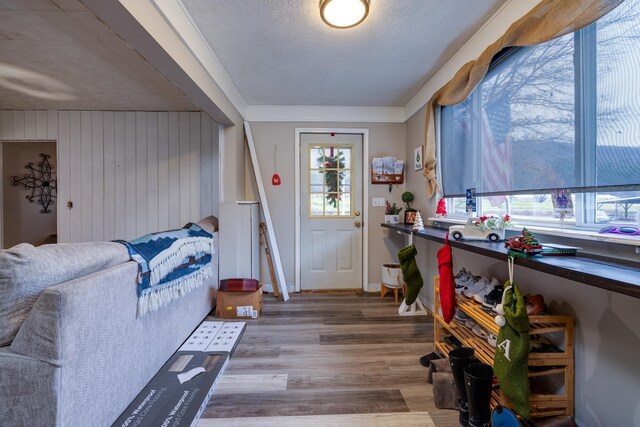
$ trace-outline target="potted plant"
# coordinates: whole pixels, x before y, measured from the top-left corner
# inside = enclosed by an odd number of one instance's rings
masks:
[[[391,203],[387,200],[385,204],[385,224],[399,224],[399,214],[403,207],[398,207],[396,203],[390,204]]]
[[[402,200],[406,205],[405,213],[404,218],[404,224],[413,224],[415,220],[416,213],[416,209],[411,208],[410,203],[414,200],[414,196],[412,192],[406,191],[401,195]]]

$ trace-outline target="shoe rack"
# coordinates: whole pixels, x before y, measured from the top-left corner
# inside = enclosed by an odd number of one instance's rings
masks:
[[[530,326],[529,334],[556,343],[552,352],[529,352],[530,407],[532,417],[543,417],[574,414],[574,356],[573,329],[574,319],[569,316],[539,315],[529,316]],[[452,320],[450,324],[446,324],[441,315],[439,291],[439,277],[434,277],[434,342],[436,350],[445,355],[455,348],[443,339],[446,335],[452,335],[460,341],[463,346],[473,347],[477,358],[481,361],[493,366],[493,361],[495,350],[487,341],[473,333],[471,329]],[[497,336],[500,328],[494,321],[494,315],[484,310],[480,304],[462,295],[456,295],[457,306],[475,322],[488,332]],[[499,404],[508,405],[506,399],[501,396],[497,385],[492,392],[491,405],[492,409]]]

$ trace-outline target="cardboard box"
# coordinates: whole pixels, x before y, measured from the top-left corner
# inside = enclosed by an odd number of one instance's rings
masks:
[[[262,310],[263,302],[263,297],[262,286],[260,286],[257,291],[251,292],[229,292],[217,291],[216,313],[216,317],[226,319],[247,319],[258,318]]]

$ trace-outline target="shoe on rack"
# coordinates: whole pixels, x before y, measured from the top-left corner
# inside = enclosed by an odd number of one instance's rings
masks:
[[[470,318],[466,320],[464,324],[467,328],[472,329],[478,325]]]
[[[531,316],[534,315],[539,315],[543,313],[544,309],[544,300],[543,296],[539,294],[529,295],[526,299],[526,307],[527,315]]]
[[[492,279],[489,285],[485,286],[482,290],[473,296],[473,299],[477,302],[483,304],[487,295],[497,287],[501,286],[499,282],[496,278],[492,278]]]
[[[461,279],[463,277],[470,275],[470,273],[471,272],[467,271],[463,266],[458,273],[454,276],[454,281],[457,281],[457,279]]]
[[[480,279],[467,289],[468,290],[463,291],[463,295],[469,298],[473,298],[477,294],[483,291],[486,287],[492,285],[489,279],[483,276]]]
[[[544,339],[540,338],[534,338],[530,340],[530,352],[537,353],[560,353],[564,351],[559,347]]]
[[[442,338],[443,341],[451,346],[455,349],[460,347],[463,345],[462,344],[455,336],[451,335],[447,335]]]
[[[488,332],[478,325],[476,325],[472,328],[472,332],[479,337],[485,340],[487,340],[488,336],[489,336]]]
[[[488,344],[491,346],[495,348],[497,344],[497,336],[491,333],[489,333],[487,339]]]
[[[464,325],[467,320],[472,319],[468,315],[458,308],[455,309],[454,321],[459,324]]]
[[[501,303],[504,290],[503,286],[498,283],[485,297],[482,303],[483,307],[494,310],[496,305]],[[492,283],[497,279],[493,278]]]
[[[454,279],[455,287],[455,292],[459,295],[473,285],[477,280],[477,278],[463,268],[459,274],[461,274],[464,270],[464,274],[459,277]]]

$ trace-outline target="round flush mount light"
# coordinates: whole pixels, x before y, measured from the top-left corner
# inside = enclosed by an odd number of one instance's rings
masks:
[[[367,17],[369,10],[369,0],[320,0],[320,13],[323,21],[331,27],[343,29],[353,27],[359,24]]]

